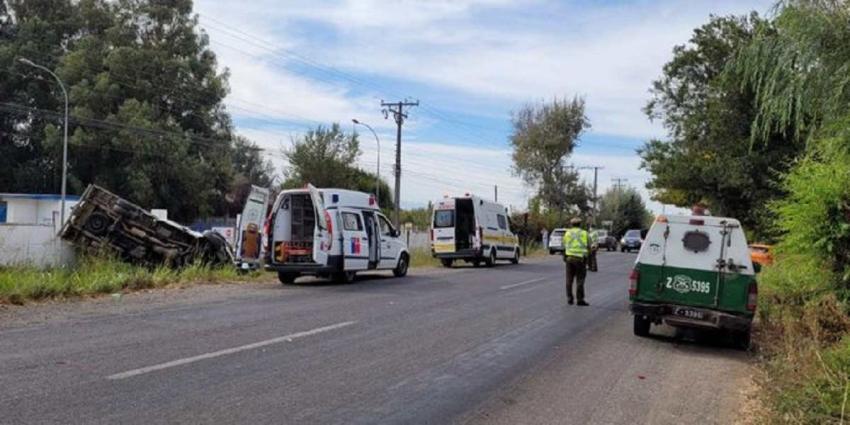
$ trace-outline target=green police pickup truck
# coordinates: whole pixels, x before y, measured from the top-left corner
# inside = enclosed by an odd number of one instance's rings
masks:
[[[630,309],[634,316],[634,335],[648,336],[651,325],[664,323],[676,327],[712,329],[730,333],[736,344],[743,348],[749,347],[751,327],[757,300],[757,285],[754,266],[751,261],[745,235],[738,221],[730,218],[706,216],[659,216],[647,234],[630,277],[629,295]]]

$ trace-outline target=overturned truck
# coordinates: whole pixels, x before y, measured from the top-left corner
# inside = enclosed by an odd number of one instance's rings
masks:
[[[232,264],[234,260],[232,250],[227,241],[220,234],[213,232],[198,233],[172,221],[160,219],[142,208],[96,185],[89,185],[59,234],[62,238],[85,250],[99,252],[110,251],[127,261],[140,264],[153,265],[163,264],[174,267],[179,267],[198,261],[208,264]]]

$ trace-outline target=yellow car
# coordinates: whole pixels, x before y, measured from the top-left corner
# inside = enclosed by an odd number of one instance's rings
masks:
[[[765,266],[772,264],[774,259],[773,256],[773,246],[764,244],[751,244],[749,246],[751,258],[752,262]]]

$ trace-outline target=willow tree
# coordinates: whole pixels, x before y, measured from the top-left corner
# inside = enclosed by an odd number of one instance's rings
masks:
[[[580,183],[577,172],[568,165],[568,159],[577,145],[583,132],[590,128],[590,123],[585,114],[585,99],[576,96],[571,100],[557,100],[539,105],[527,105],[514,113],[512,118],[513,132],[510,139],[513,149],[513,171],[530,185],[537,188],[537,195],[547,208],[563,212],[574,207],[581,211],[588,211],[589,192],[586,187]]]

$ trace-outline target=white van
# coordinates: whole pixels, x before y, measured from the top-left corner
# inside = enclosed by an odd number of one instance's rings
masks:
[[[366,193],[341,189],[318,189],[309,184],[306,188],[283,191],[278,195],[266,224],[267,243],[266,269],[276,271],[282,284],[292,284],[297,277],[304,275],[331,277],[340,282],[351,282],[358,271],[375,270],[392,270],[395,276],[400,277],[407,274],[410,257],[406,244],[401,240],[399,232],[380,211],[374,196]]]
[[[517,236],[513,232],[507,209],[498,203],[487,201],[479,197],[468,194],[462,197],[446,197],[434,203],[431,231],[431,245],[433,257],[440,259],[444,267],[451,267],[456,259],[479,266],[482,261],[490,267],[498,260],[508,260],[514,264],[519,262],[520,250]]]

